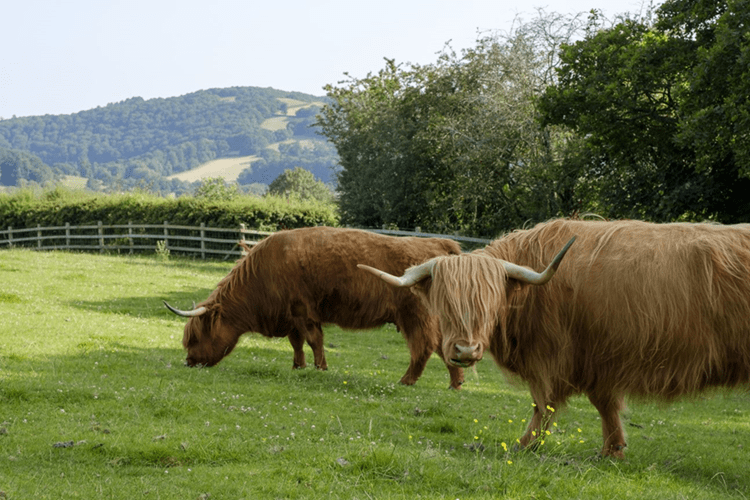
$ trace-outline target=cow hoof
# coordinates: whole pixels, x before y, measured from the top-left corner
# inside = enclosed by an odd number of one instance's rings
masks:
[[[602,459],[603,458],[625,459],[624,451],[625,445],[616,445],[608,449],[604,449],[599,453],[598,458]]]

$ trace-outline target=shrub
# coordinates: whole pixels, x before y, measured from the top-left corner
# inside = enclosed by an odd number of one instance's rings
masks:
[[[98,220],[105,224],[126,224],[130,222],[145,224],[161,224],[165,221],[177,225],[198,226],[203,222],[209,227],[231,228],[244,224],[249,228],[261,228],[265,230],[277,230],[320,225],[338,226],[338,217],[334,206],[310,200],[305,201],[268,196],[262,198],[238,195],[226,201],[214,198],[181,197],[176,199],[168,199],[140,192],[110,195],[68,190],[57,187],[46,191],[20,190],[10,194],[0,194],[0,228],[18,228],[44,226],[83,225],[96,224]]]

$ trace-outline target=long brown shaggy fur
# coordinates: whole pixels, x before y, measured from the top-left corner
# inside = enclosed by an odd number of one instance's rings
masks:
[[[585,393],[603,416],[604,454],[621,456],[625,441],[618,415],[625,395],[666,400],[718,386],[732,387],[750,384],[750,232],[749,228],[706,224],[653,224],[636,221],[602,222],[556,220],[506,235],[469,256],[437,258],[426,299],[429,309],[439,314],[446,352],[451,341],[486,346],[502,369],[527,381],[537,407],[522,445],[529,445],[553,416],[546,406],[557,408],[572,394]],[[541,286],[521,285],[507,278],[501,266],[492,266],[484,261],[500,259],[541,271],[572,236],[578,237],[550,282]]]
[[[411,354],[411,363],[401,382],[407,384],[415,383],[432,353],[441,348],[436,318],[429,315],[418,299],[407,290],[394,290],[376,278],[365,275],[355,267],[360,263],[372,265],[399,275],[407,268],[436,256],[460,253],[460,247],[454,241],[436,238],[396,238],[359,230],[315,227],[278,232],[254,247],[218,285],[209,298],[200,304],[208,309],[207,314],[189,319],[185,329],[183,343],[188,352],[187,364],[214,365],[229,353],[244,332],[256,332],[269,337],[288,337],[294,349],[294,367],[305,366],[303,345],[306,340],[314,352],[316,367],[327,368],[323,347],[322,324],[332,323],[346,329],[369,329],[393,322],[406,338]],[[463,372],[449,365],[452,387],[458,388],[463,380]]]

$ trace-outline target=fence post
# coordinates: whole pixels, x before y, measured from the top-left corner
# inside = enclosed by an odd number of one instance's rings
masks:
[[[99,243],[99,247],[100,253],[104,253],[104,245],[103,230],[103,226],[101,221],[98,221],[98,229]]]
[[[66,221],[65,227],[65,231],[66,239],[65,248],[69,250],[70,244],[70,223]]]
[[[42,236],[41,225],[39,224],[37,224],[37,248],[41,250],[42,244]]]
[[[134,248],[133,250],[134,241],[133,243],[132,232],[132,221],[128,221],[128,236],[129,246],[130,248],[128,253],[133,254]]]
[[[164,221],[164,232],[165,240],[164,238],[165,245],[165,249],[169,249],[169,240],[168,235],[169,237],[168,228],[168,221]]]
[[[204,261],[205,259],[205,239],[204,241],[205,235],[205,223],[201,221],[200,228],[200,235],[201,241],[200,239],[201,253],[201,257]]]
[[[242,243],[246,243],[245,236],[245,234],[247,230],[245,223],[241,223],[240,226],[240,239]],[[241,257],[245,255],[245,250],[244,248],[240,248],[240,255]]]
[[[11,248],[13,247],[12,238],[12,234],[13,230],[12,226],[8,226],[8,247]]]

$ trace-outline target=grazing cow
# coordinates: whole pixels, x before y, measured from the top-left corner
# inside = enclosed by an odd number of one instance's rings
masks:
[[[532,421],[519,441],[522,447],[536,444],[535,438],[546,430],[556,410],[573,394],[585,393],[601,415],[604,444],[601,454],[622,458],[626,444],[619,416],[626,395],[650,399],[669,400],[716,386],[747,386],[750,381],[750,231],[747,227],[689,223],[655,224],[637,221],[597,222],[554,220],[529,230],[515,231],[470,254],[436,258],[408,270],[401,279],[369,268],[394,286],[414,287],[428,309],[438,315],[443,338],[443,352],[455,366],[472,366],[488,349],[503,371],[527,381],[535,405]],[[540,276],[532,270],[543,268],[572,236],[577,239],[553,278],[555,264]]]
[[[306,367],[303,345],[306,340],[313,350],[315,366],[325,371],[327,365],[324,353],[322,324],[332,323],[346,329],[369,329],[393,322],[406,339],[412,360],[400,383],[410,385],[416,382],[433,352],[437,350],[443,359],[441,337],[437,327],[437,318],[429,315],[419,299],[407,290],[395,290],[375,278],[362,280],[356,265],[362,261],[400,275],[409,267],[434,257],[460,253],[460,245],[449,239],[386,236],[360,230],[323,227],[313,227],[277,232],[253,247],[218,285],[209,298],[190,311],[181,311],[165,304],[173,313],[190,318],[185,327],[183,345],[187,351],[187,365],[213,366],[230,353],[243,333],[256,332],[268,337],[288,337],[294,350],[293,368]],[[447,363],[451,378],[450,387],[458,389],[463,381],[463,370]]]

